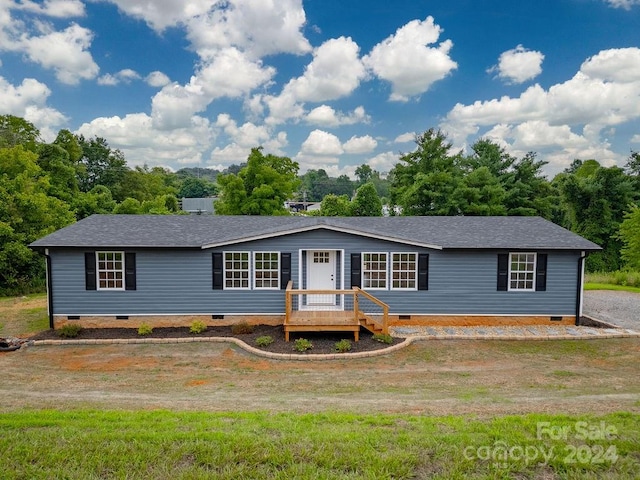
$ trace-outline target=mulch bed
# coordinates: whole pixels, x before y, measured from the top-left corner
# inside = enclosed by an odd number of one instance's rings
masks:
[[[290,333],[290,342],[285,342],[283,326],[266,326],[262,325],[255,327],[252,333],[244,334],[233,334],[230,327],[210,327],[204,332],[200,334],[191,334],[188,327],[170,327],[154,328],[150,335],[140,336],[136,328],[86,328],[81,330],[76,339],[123,339],[146,338],[174,338],[197,337],[235,337],[250,345],[266,351],[278,353],[301,353],[294,350],[294,341],[299,338],[304,338],[312,342],[313,348],[303,353],[312,354],[331,354],[338,353],[335,348],[335,343],[345,338],[350,340],[352,347],[349,353],[369,351],[385,348],[402,341],[403,339],[393,338],[393,344],[382,343],[373,339],[373,335],[365,329],[361,329],[359,342],[354,342],[351,332],[336,333],[326,332],[320,332]],[[61,338],[56,330],[46,330],[30,338],[32,340],[57,339]],[[257,347],[256,342],[257,337],[270,335],[275,341],[267,347]]]

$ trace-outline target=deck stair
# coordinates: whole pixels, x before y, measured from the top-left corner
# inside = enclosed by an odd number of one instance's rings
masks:
[[[285,292],[285,319],[284,324],[285,340],[289,342],[290,332],[299,332],[344,331],[353,332],[355,341],[359,341],[359,330],[363,327],[375,334],[388,334],[388,306],[384,303],[367,292],[357,287],[347,290],[294,290],[290,281]],[[314,295],[341,296],[344,300],[343,306],[348,304],[350,308],[345,307],[339,310],[331,309],[300,309],[302,295]],[[364,305],[378,313],[365,313],[359,307]]]

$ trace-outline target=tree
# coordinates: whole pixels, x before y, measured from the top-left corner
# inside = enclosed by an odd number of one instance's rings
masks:
[[[9,148],[21,145],[24,149],[35,153],[39,144],[41,143],[40,132],[33,124],[22,118],[11,115],[0,115],[0,148]]]
[[[178,198],[203,198],[211,196],[216,193],[215,185],[203,179],[194,177],[186,177],[183,182],[178,193]]]
[[[345,195],[328,194],[323,199],[321,203],[320,214],[322,216],[351,216],[351,207],[349,198]]]
[[[363,185],[367,183],[372,179],[373,171],[370,166],[366,164],[363,164],[355,169],[355,174],[358,180],[358,184],[359,186]]]
[[[53,144],[43,144],[38,147],[38,157],[37,164],[49,175],[50,183],[49,195],[53,196],[69,203],[78,195],[79,189],[76,171],[73,164],[69,159],[69,155],[65,149],[55,143]]]
[[[430,129],[422,134],[416,136],[417,149],[410,153],[404,154],[391,172],[392,180],[390,194],[392,203],[401,207],[404,215],[458,215],[458,208],[453,200],[453,193],[461,180],[461,172],[457,165],[460,160],[460,154],[451,154],[452,144],[447,141],[445,134],[438,130]]]
[[[44,263],[40,255],[29,249],[27,245],[39,238],[73,222],[74,217],[67,204],[59,199],[48,195],[50,188],[49,176],[37,165],[37,155],[19,145],[11,148],[0,148],[0,291],[6,294],[18,291],[24,291],[36,279],[44,277]]]
[[[261,148],[253,148],[248,158],[247,164],[237,175],[233,174],[219,175],[218,180],[221,188],[220,197],[216,204],[216,213],[223,215],[285,215],[289,213],[285,207],[285,202],[293,197],[299,183],[297,176],[299,165],[287,157],[279,157],[271,154],[263,155]]]
[[[587,256],[586,266],[589,271],[611,271],[620,269],[620,251],[622,244],[617,234],[627,206],[635,201],[632,181],[620,167],[601,168],[593,169],[593,161],[585,162],[571,174],[561,174],[553,180],[560,192],[565,213],[564,226],[601,246],[603,250]]]
[[[108,188],[101,185],[98,185],[89,192],[80,192],[78,196],[72,201],[71,206],[73,209],[78,220],[89,216],[93,214],[105,214],[112,213],[117,204],[113,199],[111,192]]]
[[[87,140],[83,136],[79,136],[78,142],[82,149],[82,156],[79,162],[85,167],[79,179],[79,186],[82,191],[87,192],[99,185],[107,187],[114,193],[118,186],[122,181],[127,170],[126,161],[121,151],[117,150],[112,150],[104,138],[97,137]],[[113,197],[117,200],[122,200],[126,197],[121,196]]]
[[[548,162],[538,161],[535,153],[529,152],[525,157],[517,161],[513,165],[511,180],[506,191],[504,202],[508,215],[532,216],[538,215],[548,219],[553,218],[554,209],[558,203],[557,193],[542,172],[542,167]]]
[[[636,205],[632,205],[630,210],[625,214],[624,219],[619,228],[618,238],[622,241],[623,245],[621,251],[621,255],[626,267],[635,270],[640,271],[640,208]]]
[[[505,190],[498,179],[493,175],[487,166],[481,166],[468,174],[463,178],[454,192],[453,197],[460,212],[464,215],[506,215],[507,210],[503,203],[506,194]]]
[[[382,216],[382,204],[373,183],[369,182],[359,187],[351,204],[350,212],[352,216]]]

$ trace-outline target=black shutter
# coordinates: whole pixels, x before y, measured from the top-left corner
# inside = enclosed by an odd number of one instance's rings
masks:
[[[497,282],[497,291],[508,291],[508,282],[509,260],[509,254],[498,254]]]
[[[361,253],[351,253],[351,287],[361,287]]]
[[[86,290],[97,290],[96,277],[96,256],[95,252],[85,252],[85,286]]]
[[[132,252],[127,252],[129,253],[125,253],[125,290],[136,290],[136,254]]]
[[[213,281],[212,286],[214,290],[223,289],[223,256],[222,252],[214,252],[212,255],[213,277]]]
[[[429,254],[422,253],[418,255],[418,290],[428,290],[428,278],[429,258]]]
[[[280,253],[280,283],[281,289],[286,289],[288,283],[291,279],[291,253]]]
[[[536,271],[536,291],[546,291],[547,264],[547,254],[537,254]]]

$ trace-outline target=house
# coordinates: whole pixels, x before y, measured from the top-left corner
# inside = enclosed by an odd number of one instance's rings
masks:
[[[70,321],[87,326],[136,327],[143,321],[153,326],[188,325],[198,318],[210,325],[226,325],[241,321],[276,325],[284,323],[287,331],[322,329],[357,331],[361,324],[373,331],[386,331],[393,325],[575,324],[581,313],[584,257],[601,247],[540,217],[317,217],[94,215],[36,241],[30,246],[46,255],[50,323],[55,329]]]

